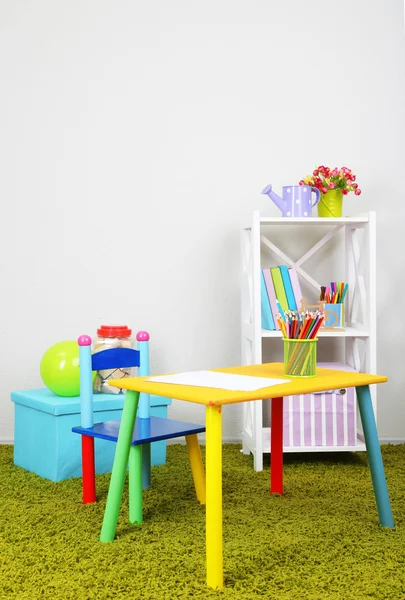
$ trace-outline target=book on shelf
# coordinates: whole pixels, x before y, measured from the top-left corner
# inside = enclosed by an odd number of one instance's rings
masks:
[[[267,294],[275,325],[275,329],[279,331],[280,327],[276,318],[279,312],[277,305],[276,295],[272,278],[270,273],[270,269],[262,269],[266,286]]]
[[[283,283],[286,296],[289,309],[294,311],[297,310],[297,306],[290,277],[289,271],[287,266],[283,265],[279,267],[282,278]]]
[[[294,295],[298,311],[299,310],[301,306],[303,297],[300,284],[299,282],[298,275],[295,269],[291,268],[288,269],[288,270]]]
[[[274,286],[276,297],[280,304],[283,311],[288,311],[289,307],[287,298],[284,286],[282,275],[279,267],[271,267],[270,270]]]
[[[300,310],[302,302],[302,293],[296,269],[281,266],[261,269],[261,295],[262,317],[262,328],[269,330],[279,330],[280,328],[277,319],[279,313],[279,309],[277,305],[277,300],[283,311],[290,310]]]
[[[271,330],[275,330],[275,320],[272,313],[266,287],[263,270],[261,270],[261,325],[262,329]]]

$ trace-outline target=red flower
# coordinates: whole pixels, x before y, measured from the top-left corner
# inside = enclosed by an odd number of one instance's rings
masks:
[[[361,190],[358,188],[354,190],[355,195],[357,195],[357,196],[361,194]]]
[[[342,190],[342,194],[345,195],[349,194],[348,193],[348,190],[343,188]]]

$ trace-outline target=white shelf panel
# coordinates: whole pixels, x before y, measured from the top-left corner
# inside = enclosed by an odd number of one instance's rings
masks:
[[[357,444],[353,446],[283,446],[283,452],[286,453],[331,452],[353,452],[366,451],[366,447],[361,434],[358,433]],[[265,427],[262,429],[263,437],[263,453],[270,454],[271,432],[271,428]]]
[[[367,216],[346,217],[336,218],[326,218],[310,217],[306,218],[288,217],[268,217],[260,216],[260,224],[266,225],[267,224],[279,224],[286,225],[297,224],[301,225],[306,224],[327,225],[344,224],[352,225],[358,224],[360,225],[369,222],[369,217]]]
[[[318,338],[324,338],[322,337],[331,338],[367,338],[371,335],[368,331],[362,330],[358,328],[352,327],[348,327],[343,331],[323,331],[321,329],[318,333]],[[261,338],[281,338],[282,336],[281,332],[278,330],[273,331],[261,329]],[[251,341],[253,338],[253,326],[249,323],[244,323],[243,328],[242,335]]]
[[[352,327],[348,327],[343,331],[324,331],[320,330],[317,337],[327,337],[329,338],[334,337],[344,337],[342,338],[351,337],[361,337],[365,338],[369,337],[369,332],[365,331]],[[271,331],[262,329],[261,334],[264,339],[269,337],[273,338],[277,337],[281,337],[280,331]]]

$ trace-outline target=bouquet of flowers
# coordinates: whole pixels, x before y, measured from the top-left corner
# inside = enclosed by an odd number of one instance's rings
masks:
[[[343,195],[347,195],[350,192],[354,192],[356,196],[361,194],[361,191],[356,182],[356,175],[351,170],[346,167],[336,168],[331,168],[323,166],[320,166],[315,168],[312,175],[308,175],[298,183],[301,185],[308,185],[316,187],[320,190],[321,194],[325,194],[329,191],[335,189],[340,189]]]

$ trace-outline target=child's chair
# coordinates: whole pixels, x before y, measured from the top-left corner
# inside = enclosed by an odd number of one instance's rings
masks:
[[[85,334],[79,338],[81,425],[71,430],[82,435],[82,474],[83,504],[96,502],[95,467],[94,438],[117,442],[120,425],[120,420],[93,424],[93,404],[92,371],[137,367],[139,376],[149,376],[149,333],[140,331],[137,335],[138,350],[122,348],[108,349],[91,355],[91,338]],[[134,458],[129,460],[130,493],[135,497],[130,502],[130,521],[139,525],[142,521],[142,487],[150,486],[150,446],[152,442],[185,436],[187,444],[197,498],[201,503],[205,503],[205,476],[197,434],[206,431],[204,426],[187,423],[165,418],[150,416],[150,400],[148,394],[141,394],[137,417],[132,437],[132,447]]]

